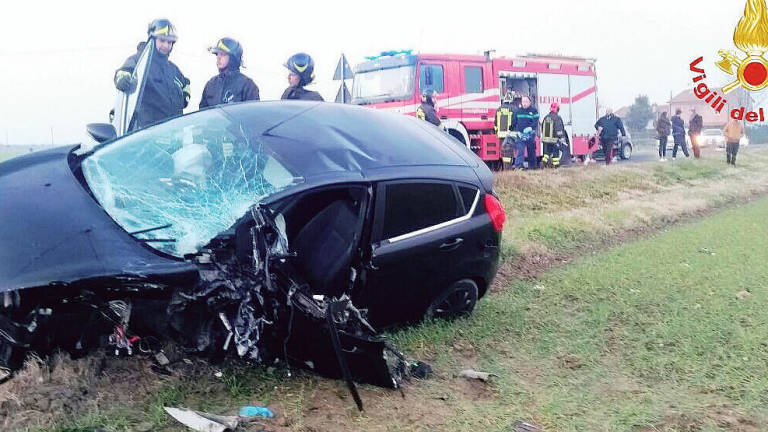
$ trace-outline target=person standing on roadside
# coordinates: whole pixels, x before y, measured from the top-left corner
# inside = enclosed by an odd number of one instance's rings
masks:
[[[673,156],[673,160],[675,160],[677,154],[678,146],[681,146],[684,154],[686,158],[690,157],[687,147],[685,139],[685,129],[684,122],[681,117],[682,110],[678,108],[675,113],[671,120],[672,133],[674,141]]]
[[[703,120],[702,116],[698,114],[694,108],[691,109],[692,116],[689,122],[689,133],[694,157],[699,159],[700,155],[699,138],[701,134],[703,127]]]
[[[740,121],[730,118],[723,130],[723,133],[726,140],[726,149],[727,163],[735,166],[736,155],[738,154],[740,140],[744,135],[744,129],[742,124]]]
[[[666,150],[668,138],[671,130],[671,124],[667,116],[667,112],[662,112],[659,118],[656,123],[656,127],[657,137],[659,141],[658,150],[659,157],[659,161],[663,162],[666,161]]]
[[[422,102],[416,111],[416,117],[439,127],[441,126],[441,122],[439,118],[435,107],[437,94],[433,89],[427,88],[422,93],[421,98]]]
[[[536,108],[532,106],[531,99],[527,96],[523,96],[521,102],[520,108],[514,112],[510,129],[515,134],[515,148],[514,169],[523,169],[524,156],[527,152],[528,169],[538,169],[538,159],[535,152],[536,138],[538,132],[539,118],[539,114]]]
[[[259,89],[252,80],[239,71],[242,64],[243,49],[239,42],[233,39],[225,37],[217,41],[216,45],[209,48],[209,52],[216,56],[216,62],[219,73],[207,82],[204,89],[199,107],[203,108],[216,105],[254,100],[259,100]]]
[[[298,100],[323,101],[322,97],[318,92],[304,89],[304,87],[309,84],[314,80],[314,61],[308,54],[302,53],[297,53],[290,57],[284,65],[288,69],[289,73],[288,78],[289,86],[284,92],[281,98],[283,100]]]
[[[150,40],[154,40],[156,52],[153,53],[148,69],[143,95],[139,104],[136,108],[129,130],[140,128],[176,116],[180,116],[188,104],[190,96],[190,81],[184,76],[176,65],[169,60],[169,56],[178,38],[176,30],[168,19],[156,19],[149,24],[147,33]],[[139,56],[144,48],[144,44],[140,44],[137,53],[129,57],[114,75],[114,82],[117,89],[128,94],[136,92],[137,83],[133,75]]]
[[[606,114],[596,122],[595,126],[604,155],[605,159],[605,164],[608,165],[612,162],[613,156],[613,150],[618,140],[619,131],[624,138],[627,135],[620,117],[616,116],[613,112],[612,108],[606,108]]]

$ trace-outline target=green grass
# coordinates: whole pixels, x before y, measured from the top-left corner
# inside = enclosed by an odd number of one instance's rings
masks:
[[[474,407],[448,423],[454,430],[491,423],[500,430],[507,430],[515,416],[527,416],[556,431],[600,430],[623,431],[663,424],[673,411],[705,431],[726,429],[712,415],[713,406],[725,406],[758,424],[758,430],[768,429],[768,370],[764,367],[768,352],[768,291],[764,282],[768,279],[768,248],[764,247],[768,232],[768,200],[761,200],[602,254],[588,257],[568,267],[555,270],[537,282],[513,282],[506,291],[484,300],[471,318],[453,323],[432,323],[396,334],[397,342],[407,351],[427,355],[441,347],[471,342],[479,354],[479,368],[499,375],[494,384],[497,398]],[[443,354],[437,364],[450,368],[451,356]],[[736,294],[745,289],[752,294],[740,300]]]
[[[553,270],[537,281],[507,280],[505,288],[482,301],[471,318],[454,322],[432,322],[393,334],[395,344],[413,358],[429,360],[440,376],[407,389],[410,398],[398,415],[377,412],[391,408],[400,394],[381,391],[364,396],[366,405],[378,407],[362,415],[344,410],[340,422],[318,428],[306,417],[319,407],[313,397],[346,394],[343,384],[302,373],[285,380],[284,373],[263,368],[223,366],[224,377],[216,378],[208,371],[158,381],[157,389],[131,407],[111,407],[105,403],[56,430],[83,430],[98,425],[110,431],[129,430],[138,423],[150,421],[154,430],[183,430],[161,409],[169,404],[229,415],[242,404],[274,404],[283,418],[292,418],[291,429],[419,430],[421,421],[409,421],[414,412],[441,411],[441,430],[510,430],[514,421],[527,420],[558,431],[664,430],[720,430],[729,428],[710,411],[719,406],[732,417],[752,419],[760,430],[768,430],[768,375],[765,371],[766,346],[768,297],[761,287],[768,273],[764,243],[768,229],[758,222],[768,216],[767,200],[663,232],[653,237],[600,254],[591,251],[604,239],[634,228],[656,229],[707,209],[729,205],[751,194],[768,191],[768,151],[743,153],[739,168],[726,167],[721,153],[698,161],[582,168],[497,175],[496,189],[509,215],[500,252],[506,262],[531,253],[556,253],[580,257],[579,262]],[[468,366],[498,374],[489,387],[489,396],[479,399],[456,389],[454,373]],[[735,294],[744,289],[752,289],[752,295],[740,301]]]

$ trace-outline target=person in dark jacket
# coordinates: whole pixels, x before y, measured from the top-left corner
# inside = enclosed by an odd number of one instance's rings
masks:
[[[686,158],[690,156],[688,151],[687,146],[685,139],[685,127],[684,122],[680,116],[682,110],[678,108],[675,114],[671,119],[672,133],[674,141],[673,156],[673,160],[676,159],[677,152],[678,146],[682,147],[682,150]]]
[[[623,137],[626,137],[626,132],[624,128],[623,123],[620,117],[616,116],[611,108],[606,108],[606,114],[597,121],[595,125],[601,146],[603,150],[606,165],[610,164],[613,158],[613,150],[617,142],[619,131]]]
[[[662,112],[659,118],[656,123],[656,127],[657,137],[659,141],[659,145],[658,149],[659,159],[662,162],[666,161],[666,150],[668,138],[671,128],[671,124],[667,116],[667,112]]]
[[[436,96],[437,94],[432,88],[427,88],[422,93],[421,98],[422,102],[416,111],[416,117],[423,120],[438,126],[442,125],[435,109]]]
[[[219,74],[208,81],[205,86],[199,107],[203,108],[223,104],[253,100],[259,100],[259,90],[255,83],[241,72],[243,49],[239,42],[230,38],[223,38],[218,40],[215,46],[209,48],[210,52],[216,55]]]
[[[322,97],[318,92],[307,90],[303,88],[314,80],[314,61],[308,54],[302,53],[297,53],[290,57],[284,65],[289,71],[288,79],[289,83],[289,87],[284,92],[281,99],[286,100],[302,100],[323,101]]]
[[[538,169],[538,160],[535,149],[536,144],[535,140],[538,132],[539,116],[537,109],[532,106],[529,96],[523,96],[521,102],[521,107],[513,114],[510,130],[512,130],[516,138],[515,143],[515,150],[514,169],[523,169],[524,154],[527,153],[528,169]]]
[[[136,108],[129,130],[141,128],[168,118],[181,115],[188,104],[190,96],[190,82],[181,72],[177,66],[169,61],[169,56],[177,39],[177,34],[174,26],[166,19],[156,19],[148,26],[148,33],[149,39],[154,41],[156,51],[152,53],[151,61],[148,67],[144,90],[140,103]],[[132,75],[139,56],[144,48],[145,44],[139,44],[137,53],[129,57],[115,73],[114,80],[117,89],[126,93],[131,93],[136,90],[136,80]]]
[[[692,115],[689,124],[689,132],[693,153],[695,158],[699,158],[700,156],[699,138],[701,134],[703,127],[703,120],[702,116],[698,114],[695,109],[695,108],[691,109]]]

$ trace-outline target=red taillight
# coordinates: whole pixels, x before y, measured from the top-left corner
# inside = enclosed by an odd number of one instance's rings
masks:
[[[503,227],[506,217],[506,215],[503,207],[496,197],[490,194],[485,194],[485,207],[488,214],[494,227],[497,232],[502,232]]]

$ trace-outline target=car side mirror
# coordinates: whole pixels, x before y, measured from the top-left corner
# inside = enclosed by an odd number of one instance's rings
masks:
[[[93,137],[96,141],[100,143],[113,139],[117,136],[116,130],[112,124],[104,123],[91,123],[86,126],[87,131],[89,135]]]

